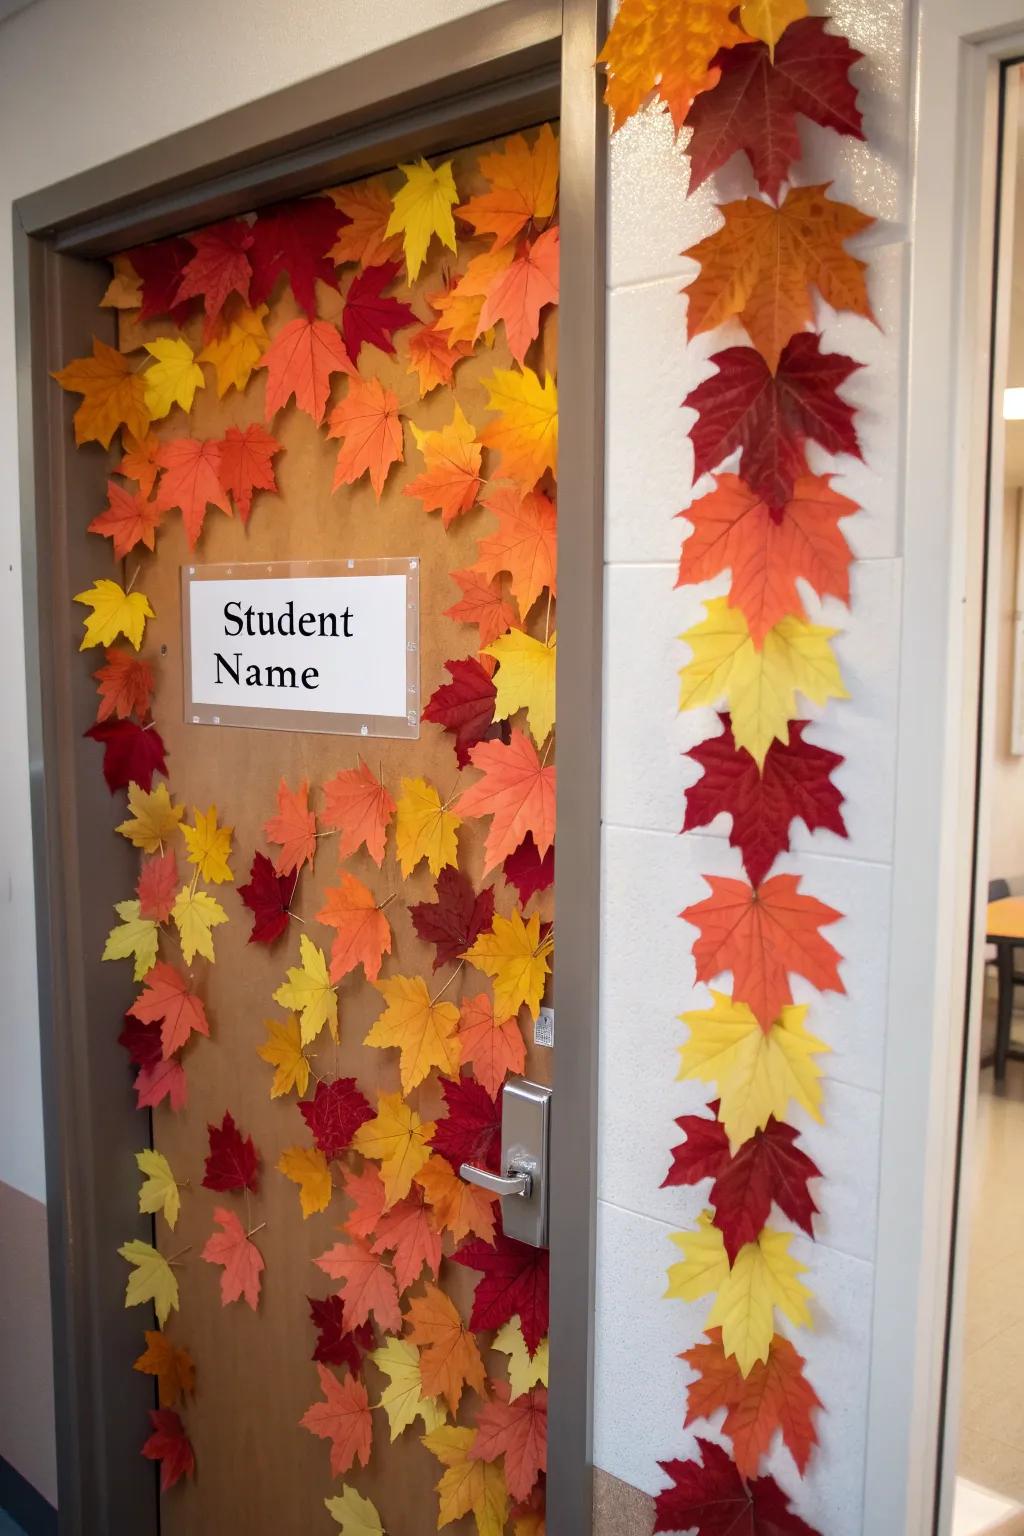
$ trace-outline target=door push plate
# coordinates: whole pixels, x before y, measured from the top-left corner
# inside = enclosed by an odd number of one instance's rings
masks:
[[[467,1163],[461,1166],[460,1173],[463,1179],[497,1193],[503,1200],[502,1212],[504,1232],[510,1237],[534,1247],[548,1247],[548,1162],[551,1089],[523,1079],[509,1078],[504,1084],[502,1096],[502,1142],[500,1175]]]

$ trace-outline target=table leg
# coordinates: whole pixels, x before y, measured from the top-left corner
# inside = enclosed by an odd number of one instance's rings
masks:
[[[1014,967],[1014,945],[1009,942],[998,942],[997,947],[998,996],[994,1075],[996,1083],[1005,1080],[1006,1067],[1011,1035],[1014,985],[1013,977]]]

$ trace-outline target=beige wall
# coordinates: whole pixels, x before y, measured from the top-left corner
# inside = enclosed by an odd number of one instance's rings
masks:
[[[1015,593],[1018,550],[1018,510],[1023,492],[1018,488],[1008,488],[1004,500],[1000,568],[992,573],[990,599],[998,602],[996,706],[992,744],[991,805],[988,878],[1020,879],[1024,886],[1024,756],[1015,756],[1011,751]]]

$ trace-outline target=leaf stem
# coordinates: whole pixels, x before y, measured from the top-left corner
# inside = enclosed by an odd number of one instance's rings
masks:
[[[464,959],[460,961],[458,966],[449,979],[441,989],[434,997],[430,999],[430,1006],[433,1007],[444,995],[452,985],[466,965],[466,961]]]
[[[169,1267],[175,1266],[178,1261],[191,1250],[191,1244],[180,1250],[174,1255],[170,1257],[167,1261]]]
[[[247,1231],[246,1235],[247,1239],[251,1239],[254,1235],[267,1227],[267,1222],[265,1219],[264,1221]]]

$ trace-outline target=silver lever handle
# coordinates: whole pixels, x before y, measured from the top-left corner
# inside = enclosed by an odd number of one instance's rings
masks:
[[[465,1181],[483,1188],[501,1197],[514,1196],[529,1198],[532,1193],[533,1181],[531,1173],[510,1168],[509,1173],[504,1176],[465,1162],[460,1169],[460,1177]]]

